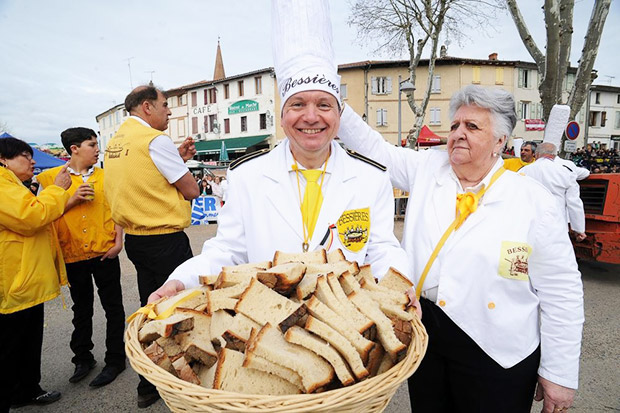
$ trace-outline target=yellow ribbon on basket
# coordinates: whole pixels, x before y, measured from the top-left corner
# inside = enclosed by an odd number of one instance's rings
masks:
[[[127,322],[131,322],[138,314],[145,314],[149,319],[156,320],[166,319],[174,313],[175,309],[185,302],[201,294],[203,292],[200,290],[196,290],[180,299],[162,313],[158,315],[155,311],[155,303],[151,303],[138,309],[138,310],[127,318]]]
[[[447,229],[437,244],[426,265],[421,276],[416,289],[416,296],[419,300],[422,291],[422,287],[426,277],[439,252],[452,232],[458,229],[470,215],[476,211],[480,201],[484,194],[493,184],[506,170],[504,167],[500,167],[494,174],[491,179],[488,186],[486,186],[477,193],[467,192],[463,194],[457,194],[456,201],[456,218]]]

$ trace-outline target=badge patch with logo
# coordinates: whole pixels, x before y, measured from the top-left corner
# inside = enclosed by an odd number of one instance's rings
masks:
[[[501,245],[500,258],[498,272],[500,276],[509,279],[526,281],[529,279],[528,262],[529,257],[533,249],[526,243],[507,241],[503,241]]]
[[[364,209],[348,210],[343,212],[337,223],[338,236],[343,246],[351,252],[359,252],[367,243],[370,231],[370,208],[362,208]]]

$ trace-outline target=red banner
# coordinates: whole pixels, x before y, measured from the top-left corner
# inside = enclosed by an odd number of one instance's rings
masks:
[[[528,131],[543,131],[545,128],[545,124],[543,120],[541,119],[526,119],[524,120],[525,124],[525,130]]]

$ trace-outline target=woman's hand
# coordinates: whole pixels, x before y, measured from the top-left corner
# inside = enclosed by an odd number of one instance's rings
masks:
[[[551,413],[566,412],[572,405],[575,393],[575,390],[554,383],[539,376],[538,379],[538,383],[534,400],[539,401],[543,400],[543,406],[542,413]]]
[[[162,286],[150,295],[147,303],[151,303],[158,300],[163,297],[171,297],[175,295],[179,292],[185,289],[184,285],[181,281],[177,280],[169,280]]]
[[[67,169],[69,165],[67,162],[61,169],[54,181],[54,185],[56,185],[66,190],[70,188],[72,183],[70,175],[67,170]]]
[[[413,307],[415,310],[417,315],[421,320],[422,316],[422,312],[420,304],[416,296],[414,287],[412,287],[406,291],[406,293],[409,299],[409,303],[406,305],[409,307]]]

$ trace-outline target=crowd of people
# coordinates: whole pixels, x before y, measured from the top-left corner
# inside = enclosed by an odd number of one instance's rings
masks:
[[[604,148],[596,147],[596,145],[588,145],[585,147],[580,148],[571,154],[570,158],[576,165],[588,169],[592,174],[605,173],[620,173],[620,155],[617,149],[613,148],[606,149]]]
[[[124,100],[129,116],[106,148],[104,170],[94,167],[99,151],[94,130],[73,127],[60,135],[71,158],[67,164],[41,174],[37,195],[21,183],[33,177],[34,165],[31,146],[15,138],[0,139],[0,191],[4,196],[0,213],[0,276],[5,287],[0,292],[0,330],[15,332],[0,341],[0,364],[15,374],[0,374],[0,409],[60,400],[60,392],[43,390],[39,384],[43,333],[43,303],[56,297],[68,278],[73,303],[73,332],[70,343],[75,369],[69,381],[75,383],[85,378],[96,366],[92,351],[93,280],[96,285],[107,320],[105,366],[89,385],[97,388],[111,383],[126,368],[122,336],[124,314],[117,253],[124,247],[135,268],[141,306],[199,284],[198,275],[219,272],[223,266],[270,260],[275,250],[306,252],[321,248],[341,249],[348,260],[371,265],[373,274],[380,277],[393,267],[411,279],[415,286],[406,292],[429,334],[429,346],[423,361],[408,383],[413,411],[530,412],[533,398],[542,401],[545,412],[563,412],[571,407],[578,381],[583,315],[583,288],[570,239],[564,206],[541,182],[508,170],[500,155],[517,122],[514,97],[506,91],[470,85],[455,93],[450,102],[451,127],[446,151],[416,151],[390,145],[343,101],[333,54],[328,0],[273,0],[274,66],[281,100],[280,123],[287,137],[276,148],[247,155],[231,163],[226,179],[208,176],[197,179],[184,163],[197,153],[190,137],[177,148],[166,134],[170,112],[164,92],[151,85],[136,87]],[[190,201],[202,195],[212,195],[226,203],[219,213],[217,235],[206,241],[200,254],[194,257],[185,230],[190,224]],[[554,159],[556,147],[528,143],[516,168],[529,168],[535,152],[538,164],[568,174]],[[411,194],[407,207],[402,246],[394,236],[393,187]],[[137,407],[146,408],[161,398],[155,386],[142,376],[137,391]],[[338,236],[353,228],[365,228],[365,236],[347,243]],[[333,140],[337,135],[353,151],[346,150]]]
[[[208,173],[203,176],[197,173],[194,177],[199,188],[200,194],[202,196],[214,196],[219,204],[222,205],[226,202],[226,196],[227,188],[228,184],[225,176],[216,175],[208,174]]]

